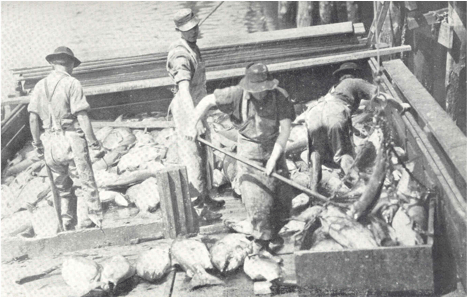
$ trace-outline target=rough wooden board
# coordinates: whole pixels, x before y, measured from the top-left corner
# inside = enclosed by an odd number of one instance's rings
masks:
[[[73,251],[112,244],[113,245],[128,245],[131,239],[155,236],[153,235],[164,228],[162,222],[150,223],[117,227],[108,229],[104,228],[103,232],[97,228],[71,232],[67,232],[61,233],[53,237],[26,240],[21,238],[14,238],[3,240],[1,244],[2,248],[2,253],[1,258],[3,262],[19,256],[26,254],[30,257],[45,256],[51,255],[63,252]]]
[[[171,121],[165,121],[162,120],[158,121],[152,121],[130,122],[118,122],[96,121],[92,121],[91,123],[93,128],[112,127],[121,127],[135,129],[146,129],[144,128],[153,129],[161,129],[166,128],[175,127],[173,122]]]

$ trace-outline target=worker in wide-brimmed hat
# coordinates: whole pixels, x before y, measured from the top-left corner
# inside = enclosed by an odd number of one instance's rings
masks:
[[[281,220],[289,216],[288,210],[290,205],[290,188],[270,176],[273,171],[277,171],[284,175],[289,175],[285,162],[284,152],[291,128],[291,123],[295,117],[295,112],[293,106],[290,102],[288,93],[278,86],[278,81],[270,76],[267,66],[260,63],[253,63],[247,66],[245,76],[238,85],[222,89],[215,90],[213,94],[207,96],[196,106],[196,115],[187,132],[187,137],[192,140],[196,137],[195,124],[202,118],[211,107],[218,107],[220,111],[229,115],[233,124],[238,130],[237,155],[266,168],[265,174],[239,162],[237,176],[239,180],[242,199],[247,211],[247,218],[251,230],[251,234],[255,239],[255,247],[260,250],[266,248],[275,249],[283,244],[283,240],[278,235]],[[226,222],[229,227],[235,228],[233,222]]]
[[[383,109],[386,103],[400,111],[406,110],[409,106],[408,104],[400,104],[386,94],[381,94],[384,96],[377,96],[377,86],[368,82],[361,78],[362,74],[362,70],[355,62],[346,62],[341,65],[333,74],[339,82],[331,88],[327,95],[320,99],[316,105],[312,106],[299,117],[304,120],[307,127],[310,159],[309,159],[313,169],[310,172],[311,181],[310,188],[314,191],[318,191],[318,186],[321,179],[321,165],[324,163],[339,165],[349,182],[352,183],[358,179],[358,175],[356,171],[352,166],[354,162],[354,150],[352,142],[352,125],[351,116],[358,109],[360,105],[368,105],[371,101],[373,106],[380,105]]]
[[[33,90],[28,108],[30,115],[30,127],[33,139],[33,145],[39,158],[44,160],[50,168],[53,176],[53,180],[61,200],[61,219],[65,230],[72,229],[76,221],[76,216],[72,207],[74,196],[72,192],[72,185],[81,185],[76,192],[78,199],[77,228],[86,228],[95,225],[101,227],[103,216],[100,199],[91,164],[88,147],[95,156],[102,156],[103,152],[100,145],[95,136],[88,116],[89,106],[80,83],[77,79],[71,76],[74,68],[80,65],[80,61],[68,47],[60,46],[53,53],[46,56],[46,60],[52,65],[53,70],[48,76],[37,83]],[[40,135],[40,121],[45,132]]]
[[[187,167],[188,178],[190,185],[190,195],[197,211],[200,216],[208,221],[220,218],[221,214],[214,212],[207,208],[216,209],[224,205],[225,201],[212,199],[209,194],[213,169],[213,155],[211,150],[189,141],[184,138],[184,132],[187,128],[188,119],[193,116],[194,108],[206,94],[206,82],[205,63],[201,56],[200,51],[196,43],[199,36],[199,21],[190,9],[181,9],[175,14],[174,19],[175,26],[181,37],[170,45],[167,61],[167,70],[175,85],[175,96],[171,104],[171,109],[177,135],[177,146],[181,163]],[[211,137],[210,132],[206,124],[201,122],[198,126],[199,130],[204,132],[207,138]]]

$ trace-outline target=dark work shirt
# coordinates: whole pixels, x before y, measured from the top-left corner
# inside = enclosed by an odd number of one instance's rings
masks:
[[[345,102],[354,112],[359,106],[361,100],[368,100],[372,98],[376,94],[377,90],[376,86],[362,79],[356,78],[346,78],[333,88],[331,94],[335,95]]]

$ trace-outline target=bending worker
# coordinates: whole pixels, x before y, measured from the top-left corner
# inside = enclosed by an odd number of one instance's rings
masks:
[[[90,227],[94,224],[101,228],[103,213],[98,190],[95,180],[87,144],[96,156],[104,153],[95,136],[87,113],[90,108],[79,81],[71,76],[73,69],[81,63],[69,48],[63,46],[58,48],[51,54],[46,56],[46,60],[52,65],[54,70],[45,78],[39,81],[34,88],[28,108],[30,115],[30,127],[33,140],[33,145],[39,158],[43,158],[51,170],[54,182],[61,200],[61,217],[64,230],[69,230],[73,228],[74,214],[70,206],[73,198],[72,189],[72,184],[80,184],[82,188],[76,191],[78,198],[78,228],[85,228]],[[40,123],[40,119],[45,132],[40,136]]]
[[[310,160],[312,164],[310,189],[314,191],[318,191],[318,186],[322,176],[322,172],[321,165],[325,162],[333,162],[339,165],[350,181],[356,181],[358,174],[352,167],[354,160],[354,151],[352,143],[352,130],[351,115],[358,109],[360,105],[371,103],[382,104],[380,97],[376,98],[377,92],[376,86],[360,78],[361,74],[361,70],[356,63],[348,62],[343,64],[333,74],[339,81],[330,91],[326,96],[318,101],[318,104],[313,106],[305,112],[303,116],[308,132],[308,150],[311,155]],[[404,102],[402,105],[386,94],[382,94],[387,98],[384,103],[389,105],[400,111],[404,111],[410,106]]]
[[[206,88],[206,82],[205,65],[196,42],[200,32],[198,25],[199,21],[194,15],[191,9],[182,9],[175,14],[174,21],[176,26],[176,30],[181,33],[181,38],[170,45],[167,61],[167,69],[177,88],[178,89],[171,104],[171,108],[177,136],[177,141],[178,151],[180,159],[187,168],[187,172],[190,185],[190,196],[195,199],[193,203],[199,215],[207,220],[219,219],[222,215],[208,210],[204,204],[208,205],[215,208],[222,207],[226,201],[212,199],[209,195],[209,191],[207,182],[210,175],[210,169],[207,164],[207,152],[205,148],[192,141],[187,141],[184,136],[187,128],[189,128],[187,119],[193,118],[194,114],[194,108],[207,93]],[[200,122],[197,127],[202,133],[206,130],[207,124]]]
[[[238,131],[237,155],[266,168],[266,174],[241,163],[237,161],[240,188],[247,212],[247,219],[252,223],[256,252],[267,248],[275,249],[283,244],[283,239],[277,236],[280,220],[287,217],[290,201],[287,200],[287,185],[279,184],[276,179],[269,176],[274,170],[282,171],[283,176],[288,174],[283,152],[291,130],[291,122],[295,117],[293,106],[289,101],[287,92],[277,86],[279,81],[270,77],[266,65],[258,63],[247,65],[245,77],[240,81],[239,85],[215,90],[214,93],[203,98],[196,108],[196,115],[187,134],[187,138],[194,139],[197,132],[195,128],[196,124],[207,112],[212,107],[218,107],[220,111],[230,115],[230,119]]]

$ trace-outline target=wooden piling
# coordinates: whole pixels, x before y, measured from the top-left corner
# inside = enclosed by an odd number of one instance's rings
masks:
[[[447,51],[446,66],[446,110],[449,115],[464,133],[466,133],[466,78],[465,74],[466,54],[466,34],[465,25],[466,17],[466,4],[458,1],[449,1],[448,22],[454,32],[452,47]]]
[[[313,25],[313,1],[299,1],[297,5],[297,15],[296,19],[297,27],[305,27]]]
[[[354,23],[361,21],[358,13],[358,4],[355,3],[355,1],[346,1],[347,19],[348,21],[352,21]]]
[[[319,4],[319,10],[320,20],[320,24],[330,24],[332,20],[332,10],[333,6],[331,1],[320,1]]]
[[[186,168],[185,166],[175,166],[164,169],[158,172],[157,177],[160,199],[161,197],[161,208],[163,216],[165,238],[175,238],[179,235],[195,234],[199,232],[199,225],[198,218],[191,204],[191,200],[189,194],[189,185]]]

